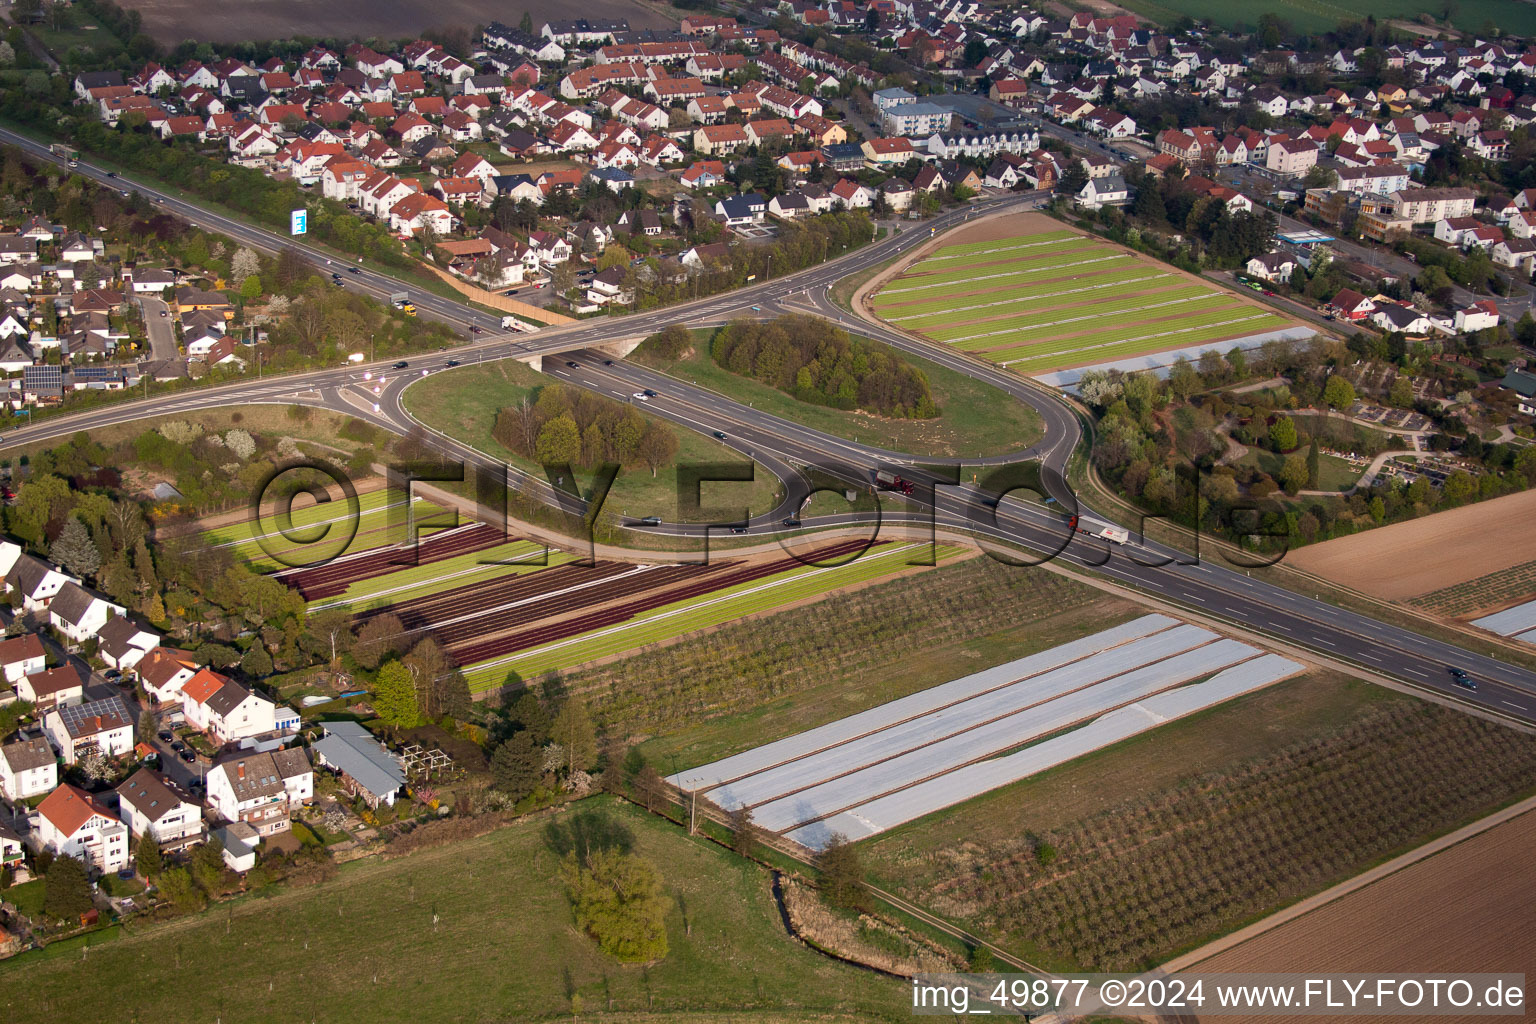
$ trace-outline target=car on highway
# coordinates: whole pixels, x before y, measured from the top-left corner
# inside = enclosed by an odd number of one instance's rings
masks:
[[[360,268],[356,267],[349,267],[349,272],[356,275],[360,275],[362,272]]]
[[[658,396],[658,392],[654,390],[648,388],[643,390],[643,395],[648,398],[653,398]]]
[[[1478,687],[1476,682],[1468,676],[1462,675],[1453,678],[1453,683],[1458,686],[1473,691],[1477,691]]]
[[[720,440],[724,440],[727,439],[727,435],[722,431],[717,430],[713,432],[713,437]]]
[[[461,365],[460,361],[456,359],[450,359],[445,362],[445,367],[455,367]]]
[[[643,402],[649,401],[649,396],[642,392],[635,392],[632,396],[635,400]]]
[[[565,365],[569,368],[578,368],[578,363],[571,360],[567,360]]]
[[[604,366],[614,366],[614,360],[610,359],[606,359],[602,361]]]
[[[477,325],[471,325],[470,329],[471,333],[476,334],[483,333],[483,329]]]
[[[107,178],[117,178],[117,173],[109,171],[105,174]]]
[[[409,363],[404,360],[400,360],[391,365],[393,369],[405,369],[409,367]]]
[[[662,521],[659,516],[646,516],[636,521],[635,525],[644,526],[656,526],[660,525]]]
[[[748,528],[745,526],[738,526],[740,525],[731,527],[731,534],[744,535],[748,533]]]
[[[802,525],[802,521],[798,518],[794,517],[788,517],[782,520],[782,525],[786,527],[798,527]]]

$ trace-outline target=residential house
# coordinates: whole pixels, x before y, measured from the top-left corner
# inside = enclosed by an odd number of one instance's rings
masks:
[[[1329,303],[1330,307],[1339,315],[1353,321],[1362,321],[1376,311],[1375,303],[1357,291],[1345,287],[1336,293]]]
[[[97,633],[97,654],[109,667],[124,671],[132,669],[152,650],[158,647],[161,637],[156,631],[139,625],[124,615],[117,615],[106,622]]]
[[[1129,198],[1129,188],[1123,177],[1117,174],[1101,178],[1091,178],[1076,195],[1075,201],[1083,209],[1098,209],[1104,206],[1124,204]]]
[[[148,768],[142,768],[117,787],[118,805],[124,822],[135,836],[147,835],[166,851],[175,852],[194,844],[202,838],[202,822],[201,805],[187,797],[162,775]]]
[[[218,745],[272,733],[275,729],[275,706],[272,701],[205,667],[182,685],[181,694],[182,707],[189,725],[208,734]]]
[[[1297,260],[1287,253],[1272,251],[1252,258],[1246,264],[1246,271],[1249,275],[1271,282],[1287,282],[1297,266]]]
[[[24,736],[0,747],[0,794],[14,804],[52,791],[58,784],[58,758],[49,741],[42,735],[28,737]]]
[[[46,667],[46,652],[38,636],[33,633],[26,633],[0,641],[0,669],[7,684],[13,685],[22,677],[43,671]]]
[[[43,718],[43,729],[60,753],[65,764],[72,765],[91,752],[107,758],[115,758],[133,750],[134,719],[123,697],[112,697],[55,707]]]
[[[715,214],[723,218],[728,226],[762,223],[767,217],[767,199],[758,192],[726,197],[717,201],[714,208]]]
[[[72,578],[48,563],[31,555],[22,554],[15,558],[5,573],[6,593],[19,592],[22,599],[22,607],[25,612],[36,613],[45,611],[54,597],[66,583],[72,582]],[[4,552],[0,549],[0,562],[4,562]]]
[[[289,829],[291,811],[313,800],[313,770],[303,748],[294,747],[270,752],[242,752],[214,766],[207,775],[207,802],[220,818],[228,822],[244,822],[262,837]]]
[[[76,704],[83,700],[84,688],[86,680],[72,663],[67,663],[54,668],[22,676],[13,683],[19,698],[31,702],[39,713],[64,705]]]
[[[112,616],[125,614],[125,608],[87,590],[77,583],[68,582],[61,587],[49,605],[48,610],[50,624],[75,643],[80,644],[95,636]]]
[[[346,791],[362,797],[372,808],[384,803],[392,806],[400,789],[405,783],[404,773],[397,759],[386,750],[380,742],[355,721],[324,722],[325,736],[314,743],[313,748],[319,763],[337,772]]]
[[[1482,300],[1457,310],[1454,317],[1454,328],[1457,333],[1462,334],[1497,327],[1500,321],[1500,312],[1494,300]]]
[[[127,827],[94,796],[70,784],[65,784],[52,791],[38,806],[39,829],[36,834],[38,843],[55,854],[75,857],[101,873],[116,872],[128,866],[130,855]]]

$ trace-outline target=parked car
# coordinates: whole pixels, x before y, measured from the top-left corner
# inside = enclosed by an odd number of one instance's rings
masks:
[[[181,752],[181,757],[184,762],[189,763],[195,763],[196,759],[196,755],[194,751],[188,749]]]
[[[168,743],[174,741],[174,734],[167,730],[163,730],[158,733],[158,738],[162,741]]]

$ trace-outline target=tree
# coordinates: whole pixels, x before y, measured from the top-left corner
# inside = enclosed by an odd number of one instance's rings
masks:
[[[135,864],[139,874],[146,879],[153,879],[161,874],[163,867],[163,857],[158,843],[148,831],[140,835],[135,847]]]
[[[867,910],[869,906],[869,897],[863,881],[864,871],[859,854],[843,835],[834,833],[816,858],[816,866],[820,872],[819,889],[827,903],[836,908],[859,912]]]
[[[1274,448],[1278,451],[1285,452],[1295,448],[1298,443],[1298,436],[1293,422],[1289,417],[1281,416],[1269,427],[1269,438]]]
[[[153,739],[156,731],[156,719],[153,712],[146,708],[138,715],[136,726],[136,736],[139,741],[148,742]]]
[[[399,653],[403,638],[404,626],[398,616],[388,613],[369,618],[358,632],[353,647],[353,657],[363,669],[374,669],[389,657]]]
[[[643,963],[663,959],[668,953],[665,919],[670,903],[664,893],[659,872],[651,862],[633,854],[613,849],[589,852],[582,861],[573,853],[565,859],[563,871],[578,926],[595,940],[602,951],[622,962]]]
[[[1314,438],[1310,443],[1306,458],[1307,480],[1306,486],[1313,489],[1318,488],[1320,479],[1320,447],[1318,441]]]
[[[380,718],[388,724],[403,727],[413,726],[418,722],[420,715],[415,686],[409,669],[398,660],[391,660],[380,668],[373,692],[373,705]]]
[[[401,661],[410,669],[417,687],[418,699],[423,715],[435,720],[446,715],[461,720],[469,714],[471,702],[467,681],[436,637],[427,637],[416,644]]]
[[[206,897],[203,890],[196,885],[189,870],[180,866],[163,870],[158,882],[158,887],[162,896],[180,912],[194,912],[206,905]]]
[[[1293,454],[1286,457],[1283,464],[1280,476],[1282,485],[1288,493],[1293,495],[1308,484],[1308,472],[1306,458],[1299,454]]]
[[[219,895],[223,888],[226,866],[223,860],[222,849],[216,842],[205,842],[193,848],[189,858],[189,862],[192,878],[199,888],[211,897]]]
[[[1399,374],[1393,381],[1389,389],[1388,400],[1393,406],[1400,408],[1410,408],[1413,404],[1413,388],[1411,378],[1404,374]]]
[[[583,700],[574,696],[567,699],[556,716],[551,729],[550,738],[565,750],[568,772],[584,771],[590,768],[596,759],[597,753],[595,729]]]
[[[535,445],[535,456],[540,463],[547,466],[574,465],[580,463],[582,452],[581,433],[570,414],[564,413],[550,420],[540,429]]]
[[[71,856],[57,856],[48,867],[45,876],[44,912],[49,917],[58,920],[73,920],[93,908],[93,903],[86,870],[81,861]]]
[[[753,821],[751,808],[743,805],[730,813],[730,823],[732,835],[732,849],[742,857],[753,858],[761,841],[760,831]]]
[[[271,674],[274,669],[273,662],[265,644],[258,638],[249,648],[241,659],[240,666],[243,673],[249,677],[257,679],[263,678]]]
[[[76,576],[93,577],[102,563],[100,553],[87,528],[78,518],[72,517],[67,520],[59,536],[49,548],[50,558]]]
[[[1346,378],[1339,374],[1335,373],[1328,378],[1324,390],[1324,400],[1331,407],[1336,410],[1347,408],[1355,402],[1356,394],[1353,384]]]
[[[260,277],[254,274],[247,277],[240,287],[241,297],[248,302],[258,299],[263,293],[262,285]],[[341,345],[344,349],[351,346]]]
[[[16,58],[16,54],[14,49],[9,42],[0,41],[0,67],[8,67],[15,63]]]
[[[496,787],[516,799],[520,799],[532,792],[539,782],[541,772],[542,752],[527,731],[520,731],[497,747],[490,761],[490,771]]]
[[[238,288],[249,278],[259,273],[260,269],[260,263],[258,255],[252,250],[242,246],[234,255],[231,261],[231,280]]]
[[[639,768],[634,777],[634,789],[642,804],[649,811],[654,811],[665,799],[667,785],[653,765],[646,763]]]
[[[525,34],[530,36],[534,34],[534,24],[530,13],[525,10],[520,21],[520,30]]]

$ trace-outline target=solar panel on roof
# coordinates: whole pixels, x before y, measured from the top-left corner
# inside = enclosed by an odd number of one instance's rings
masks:
[[[23,371],[23,380],[26,385],[46,387],[62,387],[62,368],[57,366],[45,366],[26,366]]]

